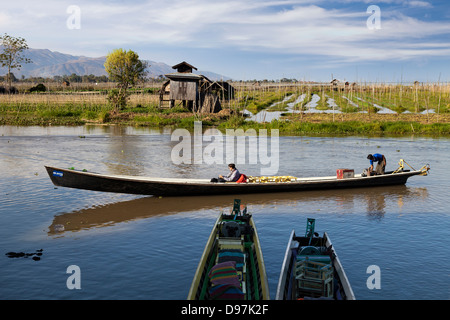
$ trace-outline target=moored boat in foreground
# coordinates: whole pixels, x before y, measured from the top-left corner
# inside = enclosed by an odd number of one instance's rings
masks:
[[[335,189],[371,187],[405,184],[408,178],[417,175],[427,175],[429,168],[425,166],[418,170],[405,170],[401,168],[385,174],[366,177],[360,174],[356,174],[349,178],[340,178],[336,176],[300,178],[288,176],[266,177],[252,177],[243,183],[232,182],[220,183],[215,183],[207,179],[156,178],[150,177],[142,177],[123,175],[106,175],[92,172],[46,166],[49,177],[55,186],[107,192],[162,196],[181,196],[260,193],[288,192]]]
[[[308,219],[305,236],[297,236],[293,230],[291,233],[283,261],[277,288],[276,296],[276,300],[302,300],[315,299],[338,300],[355,300],[354,294],[345,272],[328,235],[326,232],[321,236],[314,232],[315,223],[315,219]]]
[[[252,215],[247,213],[247,208],[241,209],[240,200],[236,199],[231,214],[220,214],[213,228],[202,255],[188,294],[188,300],[270,300],[269,291],[264,262],[257,232]]]

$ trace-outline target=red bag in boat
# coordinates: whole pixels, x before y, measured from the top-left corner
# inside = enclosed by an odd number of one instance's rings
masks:
[[[247,176],[243,174],[241,174],[240,178],[235,182],[240,183],[246,183],[247,181]]]

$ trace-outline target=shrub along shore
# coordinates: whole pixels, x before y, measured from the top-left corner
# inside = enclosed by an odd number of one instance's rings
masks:
[[[178,106],[171,109],[160,109],[157,88],[143,90],[139,93],[132,93],[127,107],[119,112],[113,112],[113,108],[109,105],[104,92],[69,92],[21,93],[13,95],[0,95],[0,125],[41,126],[75,126],[89,124],[139,126],[154,127],[193,128],[195,121],[202,121],[203,128],[216,127],[221,130],[228,129],[278,129],[280,134],[293,135],[323,134],[332,135],[412,135],[450,136],[450,90],[421,91],[411,90],[411,97],[407,95],[407,90],[403,89],[401,98],[391,90],[344,91],[326,87],[318,89],[308,86],[290,86],[266,88],[255,88],[246,86],[237,88],[235,98],[222,104],[223,110],[216,114],[197,114]],[[260,123],[248,120],[243,114],[244,110],[254,113],[264,110],[285,112],[282,117],[269,123]],[[316,106],[316,110],[324,111],[333,108],[329,101],[333,100],[342,113],[308,113],[313,95],[321,98]],[[379,106],[391,108],[392,113],[377,113]]]

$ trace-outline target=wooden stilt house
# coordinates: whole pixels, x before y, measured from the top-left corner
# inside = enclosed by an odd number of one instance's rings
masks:
[[[221,110],[220,98],[221,98],[217,91],[219,87],[224,88],[225,86],[212,81],[205,76],[193,73],[193,69],[197,70],[197,68],[184,61],[172,67],[176,72],[165,75],[169,80],[163,84],[160,93],[160,107],[163,107],[164,102],[169,102],[169,107],[171,108],[182,104],[185,107],[192,111],[197,112],[215,113]]]

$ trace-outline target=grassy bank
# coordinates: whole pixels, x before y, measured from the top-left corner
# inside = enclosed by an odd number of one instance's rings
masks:
[[[278,129],[281,134],[292,134],[296,135],[303,134],[350,135],[416,135],[439,136],[450,136],[450,115],[440,115],[440,120],[435,114],[428,117],[424,115],[405,115],[401,117],[397,117],[390,115],[381,115],[373,116],[371,120],[367,119],[358,119],[357,115],[341,115],[333,120],[332,115],[328,114],[304,114],[302,118],[298,116],[290,116],[287,121],[273,121],[270,123],[259,123],[251,121],[247,121],[239,117],[232,117],[219,125],[220,129],[232,128],[234,129],[241,128],[245,130],[252,129]]]
[[[188,111],[180,106],[170,109],[159,109],[158,87],[132,91],[128,107],[115,114],[108,102],[105,88],[95,91],[53,91],[37,94],[0,95],[0,125],[66,125],[105,124],[156,127],[170,126],[174,127],[193,128],[194,121],[202,121],[204,127],[256,129],[279,129],[281,134],[312,134],[345,135],[359,134],[370,135],[396,134],[405,135],[415,134],[441,136],[450,136],[450,86],[357,86],[305,85],[267,86],[243,85],[237,82],[235,98],[230,101],[222,101],[222,111],[217,114],[199,114]],[[245,110],[255,113],[265,109],[269,111],[285,111],[289,103],[293,109],[306,111],[309,103],[314,95],[320,96],[316,110],[327,110],[334,108],[343,112],[338,114],[314,113],[286,113],[284,117],[271,123],[259,123],[248,121],[241,114]],[[385,107],[398,113],[392,114],[380,114],[378,107]],[[297,103],[300,96],[304,97],[303,101]],[[332,108],[330,102],[336,103]]]
[[[131,94],[128,107],[116,114],[109,104],[105,95],[99,94],[81,94],[54,94],[36,95],[32,94],[22,95],[0,96],[0,125],[22,125],[26,126],[37,125],[41,126],[56,125],[63,125],[68,126],[90,124],[109,124],[156,127],[164,126],[185,127],[193,127],[193,122],[199,120],[210,126],[218,125],[231,112],[224,111],[219,114],[210,114],[204,115],[193,113],[181,107],[166,109],[159,109],[159,96],[152,94]]]

